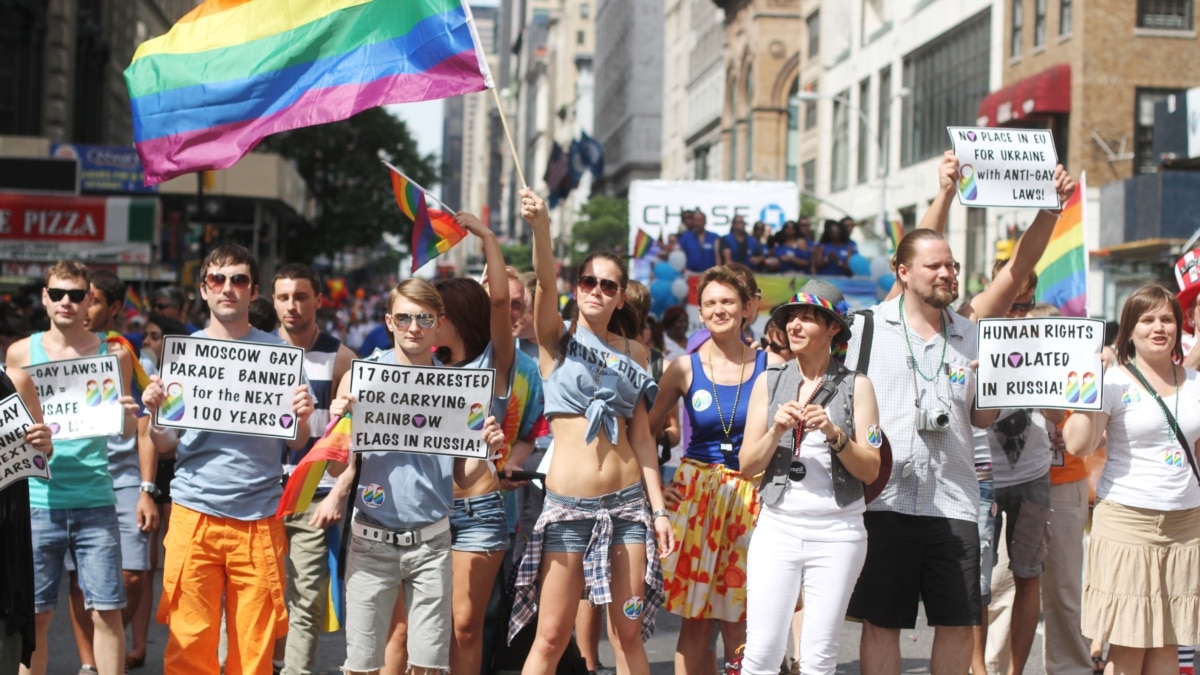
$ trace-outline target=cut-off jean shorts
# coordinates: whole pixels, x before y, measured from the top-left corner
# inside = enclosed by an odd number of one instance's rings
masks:
[[[643,485],[639,482],[616,491],[595,497],[570,497],[547,490],[545,499],[547,507],[554,504],[585,511],[598,511],[602,508],[613,509],[632,503],[641,503],[645,509],[646,499]],[[553,552],[584,553],[591,539],[596,520],[588,519],[550,523],[545,527],[542,547],[544,551]],[[646,544],[646,528],[643,523],[613,518],[612,545],[631,544]]]
[[[490,493],[468,498],[454,499],[453,509],[450,519],[452,538],[452,550],[467,552],[487,552],[506,551],[510,545],[507,518],[503,496],[500,491]]]

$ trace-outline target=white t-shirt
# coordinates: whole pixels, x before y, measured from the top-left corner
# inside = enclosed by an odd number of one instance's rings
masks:
[[[1103,411],[1110,415],[1107,431],[1107,459],[1096,490],[1097,499],[1110,499],[1123,505],[1166,511],[1182,510],[1200,507],[1200,488],[1178,441],[1170,438],[1162,409],[1134,377],[1121,368],[1115,367],[1105,372]],[[1186,380],[1180,385],[1177,420],[1190,447],[1194,448],[1200,433],[1200,380],[1196,371],[1186,370]],[[1175,395],[1162,398],[1174,416],[1176,408]]]
[[[995,488],[1010,487],[1045,477],[1049,472],[1052,455],[1051,445],[1044,416],[1038,410],[1020,409],[1005,409],[987,431],[993,466]]]
[[[866,508],[865,500],[861,498],[843,507],[838,506],[834,493],[830,449],[823,434],[812,429],[803,435],[799,460],[805,465],[805,475],[802,481],[789,480],[789,486],[779,504],[763,507],[758,518],[780,522],[799,538],[817,541],[862,541],[867,537],[863,518]]]

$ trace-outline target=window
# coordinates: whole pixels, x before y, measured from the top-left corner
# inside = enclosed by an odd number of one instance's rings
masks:
[[[906,56],[904,60],[903,84],[910,92],[903,107],[902,130],[902,167],[942,154],[949,145],[946,126],[971,126],[976,122],[979,103],[989,90],[990,10],[985,10]]]
[[[1137,0],[1137,27],[1142,28],[1176,30],[1191,30],[1193,25],[1193,0]]]
[[[694,179],[699,180],[707,180],[709,177],[709,165],[708,167],[710,148],[708,145],[702,145],[695,148],[693,153]]]
[[[787,100],[787,127],[786,146],[785,179],[790,182],[797,182],[798,176],[800,100],[798,96],[799,90],[799,83],[798,78],[793,84]]]
[[[888,0],[862,0],[862,27],[861,44],[867,45],[890,30],[892,26],[888,11]]]
[[[808,45],[807,56],[814,59],[819,54],[820,48],[820,20],[819,11],[808,16],[806,21],[808,40]]]
[[[891,89],[891,76],[890,67],[881,70],[879,74],[877,129],[878,135],[877,142],[881,156],[877,158],[880,168],[879,175],[885,175],[889,173],[889,167],[890,115],[892,93]]]
[[[1073,4],[1072,0],[1060,0],[1059,19],[1059,36],[1069,35],[1072,33],[1073,15]]]
[[[1046,34],[1047,0],[1035,0],[1034,48],[1045,46]]]
[[[858,115],[857,153],[856,160],[857,164],[856,175],[858,184],[866,183],[869,179],[869,148],[873,141],[872,133],[867,125],[866,112],[869,108],[870,90],[870,78],[866,78],[860,82],[858,94],[858,108],[864,114]]]
[[[745,128],[745,161],[744,170],[748,175],[754,173],[753,156],[753,130],[754,102],[753,71],[748,69],[746,74],[745,91],[745,99],[747,106],[747,110]]]
[[[585,45],[585,31],[577,31],[576,36],[576,41],[577,45]]]
[[[839,93],[833,102],[833,117],[831,163],[831,191],[836,192],[843,190],[848,187],[849,174],[848,170],[849,150],[849,109],[842,101],[849,100],[850,91],[846,90]]]
[[[1133,169],[1135,174],[1157,173],[1160,167],[1153,154],[1154,122],[1154,110],[1155,104],[1172,94],[1180,94],[1178,90],[1143,88],[1139,87],[1136,91],[1135,101],[1134,138],[1134,152]]]
[[[1011,30],[1010,57],[1017,57],[1021,55],[1021,47],[1023,27],[1023,0],[1011,0]]]
[[[815,189],[816,173],[815,160],[809,160],[803,164],[802,170],[803,176],[803,191],[810,194],[815,194]]]
[[[727,180],[738,180],[737,169],[738,130],[737,115],[737,90],[733,83],[730,83],[728,104],[732,121],[729,131],[729,145],[728,168]]]
[[[589,3],[580,3],[580,18],[584,19],[588,19],[590,16],[590,8]]]
[[[816,100],[806,100],[804,107],[804,129],[809,130],[815,128],[818,122],[818,105]]]

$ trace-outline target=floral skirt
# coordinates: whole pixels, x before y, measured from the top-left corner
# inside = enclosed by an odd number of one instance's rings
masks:
[[[732,622],[746,621],[746,565],[747,551],[760,507],[759,497],[753,484],[738,473],[721,465],[704,463],[684,458],[675,474],[672,486],[683,492],[683,498],[670,519],[677,543],[676,550],[663,561],[664,589],[667,596],[665,606],[670,612],[689,619],[715,619]]]

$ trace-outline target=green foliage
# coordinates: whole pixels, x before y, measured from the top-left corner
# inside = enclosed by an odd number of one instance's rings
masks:
[[[811,219],[815,217],[819,208],[819,202],[810,196],[805,194],[801,194],[800,199],[800,216],[809,218]]]
[[[519,244],[502,245],[501,248],[504,258],[507,264],[520,272],[533,271],[532,255],[532,244]]]
[[[415,140],[404,123],[381,108],[373,108],[344,121],[299,129],[269,137],[259,147],[294,161],[297,169],[306,182],[309,194],[316,201],[317,213],[309,229],[289,232],[286,248],[287,258],[292,261],[311,261],[317,254],[334,252],[345,246],[378,246],[383,232],[397,233],[404,242],[410,240],[412,224],[399,210],[394,200],[388,170],[379,160],[387,160],[423,186],[430,189],[437,182],[438,168],[432,155],[420,156]]]
[[[571,233],[571,246],[570,257],[572,265],[578,265],[590,252],[600,250],[614,251],[624,254],[628,247],[629,229],[628,200],[595,195],[580,208],[581,219],[576,222]]]

